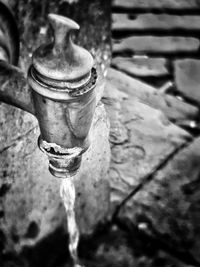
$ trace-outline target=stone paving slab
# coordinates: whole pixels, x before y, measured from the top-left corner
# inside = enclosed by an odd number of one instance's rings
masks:
[[[185,59],[180,60],[176,60],[174,63],[175,77],[175,81],[177,88],[177,90],[189,99],[196,102],[200,105],[200,60],[196,59],[185,58]]]
[[[170,95],[164,94],[157,89],[143,82],[138,80],[112,68],[110,68],[108,72],[108,80],[117,88],[125,93],[130,97],[137,98],[142,102],[156,109],[161,110],[166,117],[174,122],[179,124],[179,122],[196,119],[199,115],[198,116],[199,112],[198,108],[190,104],[181,101],[174,97]],[[163,118],[165,121],[164,117]]]
[[[117,53],[128,52],[141,52],[162,53],[169,53],[186,52],[190,53],[193,52],[197,52],[199,48],[199,40],[196,38],[191,37],[169,36],[160,37],[156,36],[131,36],[133,37],[128,37],[121,40],[113,40],[113,52]]]
[[[115,0],[112,2],[112,6],[116,8],[126,9],[143,8],[157,8],[164,9],[162,8],[175,9],[198,9],[200,8],[200,4],[198,0]]]
[[[200,212],[200,181],[199,177],[200,173],[200,138],[197,139],[187,147],[179,152],[174,158],[170,160],[166,166],[157,172],[152,179],[150,183],[146,184],[140,191],[127,201],[121,210],[120,217],[128,218],[133,222],[137,224],[143,223],[143,228],[154,235],[155,234],[173,246],[175,250],[190,253],[195,260],[199,262],[198,267],[200,264],[200,226],[199,222]]]
[[[130,58],[126,57],[114,57],[112,60],[112,66],[117,68],[119,70],[123,71],[128,74],[131,75],[140,76],[138,77],[153,76],[157,77],[160,76],[165,76],[170,73],[169,72],[166,66],[167,64],[167,59],[163,58],[153,58],[141,56],[137,56],[139,57],[134,57]]]
[[[112,31],[131,31],[138,30],[142,31],[149,30],[163,30],[161,31],[170,30],[192,30],[190,31],[196,30],[200,30],[200,16],[195,16],[183,15],[183,16],[164,14],[151,14],[153,13],[145,14],[123,14],[119,13],[121,14],[112,14]]]
[[[112,191],[111,197],[112,203],[119,203],[123,200],[122,196],[127,195],[139,184],[142,183],[144,177],[148,174],[168,156],[176,149],[192,137],[187,132],[166,120],[163,121],[161,111],[157,110],[142,103],[131,95],[126,95],[123,90],[118,91],[111,82],[107,84],[103,99],[111,124],[110,137],[111,148],[112,154],[109,175],[109,179]]]

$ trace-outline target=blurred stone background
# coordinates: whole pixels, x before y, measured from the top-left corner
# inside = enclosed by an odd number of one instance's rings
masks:
[[[199,109],[200,71],[199,67],[200,13],[200,1],[172,0],[114,0],[112,4],[112,33],[113,53],[111,67],[108,72],[108,80],[117,92],[115,98],[110,91],[110,101],[105,98],[111,119],[111,126],[110,137],[112,156],[110,170],[111,196],[113,207],[115,211],[114,218],[126,226],[135,225],[149,236],[154,238],[184,262],[189,259],[189,265],[199,265],[200,261],[199,238],[200,201],[199,186],[200,179],[199,156]],[[117,126],[118,131],[114,131]]]
[[[92,130],[92,145],[85,157],[80,174],[76,179],[77,197],[77,221],[83,234],[93,233],[92,237],[83,237],[80,242],[79,253],[88,266],[138,266],[159,267],[163,266],[186,267],[200,265],[200,251],[199,247],[200,231],[200,196],[199,192],[200,174],[199,104],[200,100],[199,86],[200,72],[199,68],[200,16],[200,0],[127,0],[99,1],[82,0],[36,1],[9,0],[20,29],[21,47],[20,67],[26,71],[30,63],[32,51],[46,39],[45,34],[50,35],[47,28],[46,13],[53,12],[68,16],[76,20],[81,25],[81,32],[74,37],[79,44],[89,49],[106,77],[105,89],[101,101],[97,107]],[[59,182],[48,173],[46,160],[37,147],[38,128],[35,120],[31,115],[1,103],[0,133],[1,157],[0,218],[0,247],[4,264],[9,264],[9,259],[16,266],[65,266],[62,260],[66,257],[65,248],[65,216],[58,192]],[[52,257],[44,257],[49,250]],[[106,220],[104,227],[98,224]],[[112,39],[112,57],[111,54],[111,37]],[[110,131],[107,117],[110,121]],[[111,149],[111,162],[110,155],[109,145]]]

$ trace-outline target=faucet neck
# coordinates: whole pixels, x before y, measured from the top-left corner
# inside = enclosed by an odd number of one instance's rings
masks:
[[[97,73],[95,68],[92,68],[91,72],[85,77],[80,80],[71,82],[59,82],[56,80],[50,79],[41,75],[41,74],[37,72],[37,71],[32,64],[29,70],[28,75],[28,81],[32,89],[42,96],[47,97],[56,101],[60,101],[73,100],[73,99],[86,94],[90,91],[93,90],[96,84],[97,77]]]

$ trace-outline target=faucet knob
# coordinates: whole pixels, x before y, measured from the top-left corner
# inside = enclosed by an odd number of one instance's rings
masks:
[[[45,76],[47,84],[49,79],[51,83],[53,80],[59,82],[61,81],[64,82],[64,87],[72,87],[67,83],[77,81],[83,81],[78,85],[82,85],[89,79],[91,70],[93,66],[93,58],[89,52],[83,48],[79,46],[74,44],[71,38],[71,31],[79,29],[79,25],[71,19],[55,14],[49,14],[48,17],[49,21],[54,33],[54,37],[52,42],[48,44],[44,44],[35,51],[33,55],[33,65],[38,73],[44,78]]]
[[[79,30],[80,28],[78,24],[74,21],[66,17],[60,16],[56,14],[48,14],[48,18],[50,23],[52,27],[53,28],[55,41],[54,46],[55,50],[57,48],[62,48],[61,53],[67,45],[68,47],[68,49],[70,49],[72,45],[71,42],[71,31],[74,30]]]

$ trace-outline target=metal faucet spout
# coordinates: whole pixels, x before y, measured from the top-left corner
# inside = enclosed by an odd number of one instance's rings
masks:
[[[17,63],[13,55],[15,50],[10,48],[9,38],[7,38],[4,46],[0,44],[0,101],[7,103],[22,109],[36,116],[39,124],[41,134],[38,141],[39,148],[47,155],[49,162],[49,169],[52,174],[57,177],[66,178],[75,175],[79,168],[81,163],[82,154],[88,149],[90,144],[89,137],[89,133],[96,106],[96,96],[97,72],[94,66],[92,55],[85,49],[74,44],[71,38],[71,31],[79,29],[79,25],[67,18],[54,14],[49,14],[48,18],[50,25],[54,31],[52,42],[41,46],[33,53],[32,63],[29,69],[27,78],[19,68],[12,65]],[[4,29],[3,33],[7,32]]]
[[[65,178],[75,175],[80,166],[82,154],[87,150],[90,144],[88,136],[96,106],[96,92],[95,90],[97,78],[97,72],[93,65],[93,58],[87,50],[74,44],[71,39],[71,31],[79,29],[79,25],[67,18],[56,14],[49,14],[48,18],[54,33],[52,43],[43,45],[36,50],[33,54],[32,63],[29,70],[28,77],[28,81],[33,93],[33,98],[36,115],[40,126],[41,136],[39,139],[39,147],[49,157],[49,170],[54,176]]]

